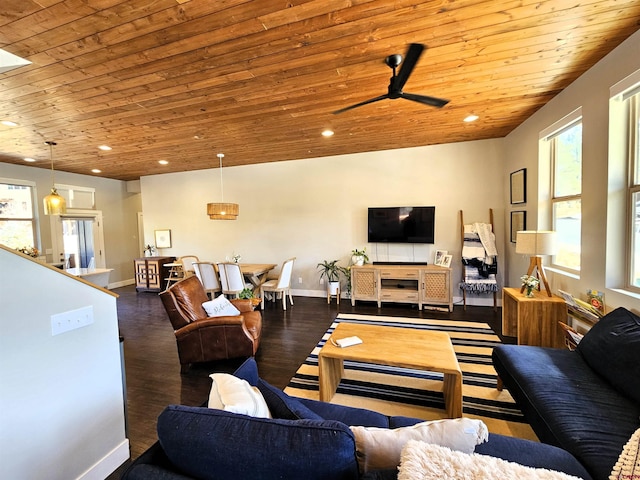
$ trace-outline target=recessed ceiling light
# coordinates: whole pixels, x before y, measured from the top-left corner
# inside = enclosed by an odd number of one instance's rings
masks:
[[[159,160],[158,163],[162,165],[168,165],[169,163],[169,161],[165,160]]]
[[[331,129],[327,129],[322,132],[322,136],[326,137],[330,137],[334,135],[334,131],[330,130]]]
[[[4,120],[0,122],[2,124],[9,127],[14,127],[18,126],[18,124],[14,122],[8,120]]]
[[[95,168],[90,171],[93,173],[99,173],[103,172],[99,169]]]
[[[23,159],[25,160],[23,161],[27,162],[32,163],[36,161],[35,159],[28,157]]]
[[[109,146],[105,145],[101,145],[97,147],[100,148],[98,149],[105,151],[109,151],[113,149]]]
[[[463,121],[468,123],[471,122],[475,121],[479,119],[479,116],[474,114],[472,114],[465,117]]]

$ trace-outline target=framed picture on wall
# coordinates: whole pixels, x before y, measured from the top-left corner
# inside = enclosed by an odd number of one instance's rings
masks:
[[[155,238],[156,248],[171,248],[171,230],[167,229],[162,230],[155,230]]]
[[[526,211],[511,211],[511,237],[510,241],[514,243],[516,242],[517,232],[520,231],[526,230]]]
[[[526,203],[526,167],[525,169],[521,169],[511,173],[510,176],[510,204],[519,204]]]

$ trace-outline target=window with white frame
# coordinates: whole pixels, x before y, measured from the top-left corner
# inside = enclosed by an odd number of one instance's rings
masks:
[[[640,288],[640,86],[635,93],[627,97],[629,116],[628,114],[629,123],[627,131],[629,138],[629,167],[628,212],[628,232],[630,233],[628,241],[628,253],[629,263],[628,282],[629,286],[636,288]]]
[[[582,121],[580,117],[551,135],[547,137],[551,162],[551,229],[557,232],[558,250],[552,261],[553,265],[560,268],[576,272],[580,270],[581,240],[581,218],[582,164]]]
[[[36,221],[34,207],[34,186],[27,182],[22,182],[14,180],[0,179],[0,243],[10,248],[31,250],[36,247]]]

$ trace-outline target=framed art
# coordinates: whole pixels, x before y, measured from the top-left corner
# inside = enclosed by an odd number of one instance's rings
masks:
[[[452,259],[452,255],[447,255],[449,254],[445,255],[444,254],[441,264],[441,266],[449,268],[451,265]]]
[[[448,251],[444,250],[436,250],[435,254],[434,265],[441,265],[445,255],[447,255]]]
[[[510,204],[519,204],[526,203],[526,168],[510,173]]]
[[[517,232],[520,231],[526,230],[526,211],[511,211],[511,238],[510,240],[512,244],[516,242]]]
[[[171,230],[167,229],[162,230],[155,230],[155,238],[156,248],[171,248]]]

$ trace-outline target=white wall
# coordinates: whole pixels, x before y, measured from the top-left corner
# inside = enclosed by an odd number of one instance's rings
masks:
[[[128,441],[125,437],[124,410],[120,352],[115,296],[4,248],[0,247],[0,387],[0,479],[103,479],[129,457]],[[94,323],[60,335],[52,336],[50,315],[77,309],[93,305]]]
[[[62,172],[55,172],[55,183],[95,188],[95,197],[96,209],[103,212],[103,226],[106,254],[106,266],[113,269],[110,275],[110,283],[114,286],[133,283],[133,259],[139,256],[138,244],[137,213],[141,211],[141,195],[137,193],[127,193],[126,182],[87,175],[81,175]],[[51,170],[35,167],[0,163],[0,177],[36,182],[36,203],[40,225],[40,243],[36,246],[43,252],[52,247],[49,218],[43,214],[42,198],[49,193],[51,186]],[[54,260],[49,256],[48,261]]]
[[[502,139],[471,142],[236,167],[223,167],[224,200],[240,203],[240,215],[237,221],[212,221],[206,214],[206,203],[220,201],[220,178],[218,169],[148,176],[141,179],[145,232],[145,243],[154,243],[154,229],[172,229],[172,248],[160,250],[159,254],[176,256],[195,254],[203,261],[220,261],[236,252],[242,256],[242,261],[280,263],[291,256],[297,257],[294,273],[294,287],[300,295],[324,295],[324,289],[319,283],[316,265],[323,260],[339,259],[346,266],[352,249],[366,247],[372,261],[427,261],[431,264],[436,249],[449,250],[455,258],[454,295],[459,296],[457,284],[461,276],[459,210],[465,210],[465,221],[489,221],[489,207],[494,209],[498,233],[504,229],[504,191]],[[367,244],[367,206],[436,205],[436,240],[434,245]],[[500,234],[499,253],[504,249]]]
[[[508,189],[508,173],[523,168],[527,168],[528,182],[527,229],[548,229],[549,225],[537,222],[546,213],[538,209],[537,190],[546,179],[538,177],[538,140],[540,132],[576,109],[582,106],[583,122],[583,157],[582,246],[581,269],[579,280],[561,273],[547,272],[553,292],[559,289],[568,291],[585,300],[587,289],[597,289],[605,292],[605,300],[608,307],[622,306],[639,311],[640,303],[637,296],[624,295],[614,289],[622,287],[620,280],[606,282],[607,273],[616,272],[609,277],[620,278],[621,262],[606,262],[608,189],[609,105],[610,87],[640,68],[640,31],[636,33],[575,81],[519,127],[506,137],[504,144],[505,152],[505,195],[503,203],[509,206]],[[507,243],[508,281],[509,285],[519,285],[519,278],[527,269],[529,259],[515,253],[515,244]],[[621,222],[611,222],[609,228],[616,228],[624,234],[625,225]],[[513,206],[505,210],[505,221],[508,221],[509,211],[524,209],[519,206]]]

